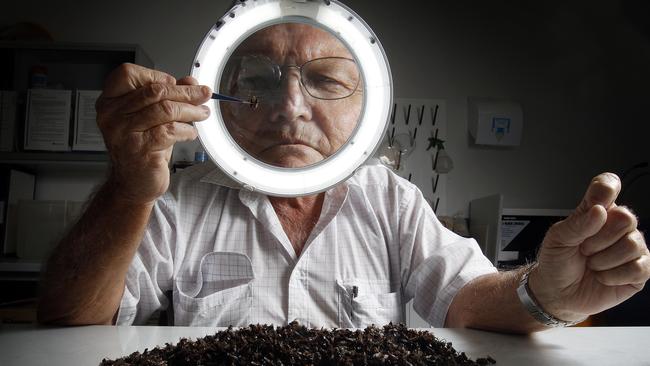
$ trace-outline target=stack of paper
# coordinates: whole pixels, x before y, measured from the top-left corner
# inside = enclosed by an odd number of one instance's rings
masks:
[[[72,149],[82,151],[106,151],[103,138],[96,122],[96,113],[95,104],[101,92],[93,90],[79,90],[76,95],[75,132]]]
[[[27,95],[27,111],[24,146],[25,150],[37,150],[66,151],[70,150],[69,141],[70,120],[71,112],[71,90],[29,89]]]

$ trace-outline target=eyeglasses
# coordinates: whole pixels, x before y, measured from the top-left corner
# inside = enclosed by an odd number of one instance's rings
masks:
[[[346,98],[355,93],[359,87],[360,75],[356,62],[352,59],[341,57],[327,57],[310,60],[300,65],[278,65],[265,56],[244,56],[231,59],[226,67],[225,78],[229,91],[233,95],[244,97],[256,96],[262,98],[272,96],[279,91],[282,83],[283,70],[294,68],[300,73],[300,82],[309,95],[317,99],[334,100]]]

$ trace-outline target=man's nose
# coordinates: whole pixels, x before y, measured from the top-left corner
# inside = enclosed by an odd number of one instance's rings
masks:
[[[289,68],[284,76],[278,91],[278,96],[274,99],[272,111],[270,118],[272,122],[288,122],[298,120],[311,120],[311,108],[308,103],[306,92],[301,84],[300,77],[300,73],[296,69]]]

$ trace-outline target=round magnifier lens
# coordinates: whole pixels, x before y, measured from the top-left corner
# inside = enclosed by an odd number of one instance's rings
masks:
[[[392,97],[392,83],[389,66],[384,51],[371,30],[355,13],[337,1],[257,0],[237,4],[209,31],[198,49],[191,72],[200,84],[213,85],[218,93],[231,96],[247,102],[238,104],[213,100],[207,103],[212,113],[207,120],[195,123],[201,142],[210,158],[227,174],[246,188],[275,196],[303,196],[323,191],[346,179],[374,153],[387,127]]]

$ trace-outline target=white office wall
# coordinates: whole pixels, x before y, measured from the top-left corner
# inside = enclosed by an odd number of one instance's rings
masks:
[[[397,97],[446,99],[448,110],[448,141],[446,146],[456,165],[448,180],[448,213],[465,212],[471,199],[497,192],[504,193],[506,207],[568,208],[576,204],[591,177],[602,170],[619,171],[650,157],[647,141],[650,50],[648,39],[623,22],[618,2],[572,2],[554,1],[509,5],[504,1],[414,1],[408,2],[351,0],[344,2],[357,11],[375,30],[390,56]],[[160,69],[177,76],[186,74],[198,43],[212,23],[224,12],[231,1],[133,1],[118,0],[109,2],[75,1],[20,1],[0,11],[0,25],[29,20],[42,24],[60,41],[130,43],[140,44]],[[524,133],[521,146],[513,149],[497,149],[472,146],[467,135],[466,100],[467,96],[489,96],[515,99],[524,106]],[[182,155],[191,156],[194,147],[185,145]],[[648,200],[635,204],[648,206]]]
[[[517,4],[522,8],[512,10],[502,2],[434,1],[422,6],[418,12],[391,13],[385,10],[378,14],[372,12],[373,5],[360,1],[360,10],[371,24],[376,24],[380,38],[388,50],[395,76],[396,94],[402,96],[444,97],[448,102],[448,149],[457,164],[448,181],[450,212],[466,210],[468,200],[498,192],[504,193],[504,207],[570,208],[579,200],[591,177],[602,170],[619,171],[650,157],[646,142],[649,118],[646,110],[650,77],[650,49],[648,40],[623,24],[618,6],[600,7],[594,2],[540,2],[536,5]],[[467,135],[466,100],[467,96],[494,96],[518,100],[524,107],[524,133],[521,146],[514,149],[497,149],[472,146]]]

